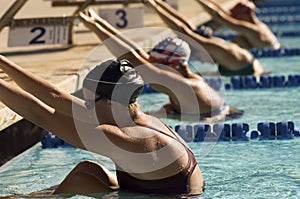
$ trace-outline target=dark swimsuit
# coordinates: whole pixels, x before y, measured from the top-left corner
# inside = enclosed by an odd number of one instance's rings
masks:
[[[194,31],[196,33],[206,38],[210,38],[212,36],[213,30],[209,27],[204,25],[200,25],[197,29],[198,30]]]
[[[250,63],[248,64],[242,68],[238,70],[231,70],[226,68],[219,64],[218,66],[220,74],[226,76],[244,75],[253,75],[254,71],[253,64]]]
[[[125,172],[121,168],[116,165],[116,172],[119,184],[121,189],[125,189],[138,192],[144,193],[167,194],[179,194],[188,193],[189,191],[188,185],[188,181],[196,166],[197,166],[197,162],[191,150],[186,146],[182,143],[186,150],[188,154],[188,159],[189,161],[186,168],[177,174],[166,178],[155,180],[146,180],[138,179]],[[175,139],[175,138],[162,131],[158,130],[161,133]],[[167,128],[171,130],[171,128],[166,125]],[[147,127],[150,128],[152,127]]]

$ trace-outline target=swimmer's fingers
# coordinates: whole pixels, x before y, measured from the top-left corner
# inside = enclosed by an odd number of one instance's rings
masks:
[[[87,21],[88,19],[88,17],[84,12],[80,11],[81,12],[77,12],[79,13],[77,14],[80,19],[84,21]]]
[[[4,67],[8,67],[13,63],[4,56],[0,54],[0,68],[3,69]]]
[[[96,20],[100,21],[101,19],[93,9],[89,9],[88,8],[87,13],[93,20],[98,21]]]
[[[81,12],[79,12],[78,15],[79,19],[86,25],[90,24],[94,24],[96,22],[94,20],[85,13]]]
[[[0,66],[1,66],[5,63],[5,59],[7,59],[2,55],[0,53]]]

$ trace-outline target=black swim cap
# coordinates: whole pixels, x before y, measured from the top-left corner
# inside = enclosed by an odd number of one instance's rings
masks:
[[[120,103],[127,106],[129,104],[135,102],[137,98],[143,90],[144,86],[144,81],[138,73],[134,68],[129,61],[125,60],[117,61],[119,60],[108,60],[98,65],[92,70],[86,76],[83,83],[83,87],[99,95]]]

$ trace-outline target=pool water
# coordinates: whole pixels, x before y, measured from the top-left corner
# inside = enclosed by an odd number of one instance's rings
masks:
[[[300,198],[300,154],[300,138],[289,140],[258,141],[254,140],[244,142],[188,143],[195,154],[204,176],[207,185],[205,194],[201,198],[295,198]],[[12,161],[0,168],[0,196],[12,194],[27,194],[31,192],[47,188],[61,182],[68,172],[79,162],[86,159],[98,161],[114,172],[114,166],[110,160],[101,156],[88,152],[73,148],[43,149],[39,144]],[[298,130],[300,126],[300,113],[299,108],[300,88],[273,88],[275,89],[243,90],[226,90],[225,96],[228,103],[245,111],[244,117],[229,121],[225,123],[237,123],[241,122],[248,123],[251,129],[255,129],[258,122],[266,121],[275,122],[292,120]],[[264,66],[275,74],[300,74],[300,69],[297,65],[300,61],[300,57],[288,57],[284,58],[271,58],[261,59]],[[157,93],[140,96],[139,101],[144,109],[154,105],[158,107],[167,102],[168,98],[164,94]],[[114,193],[103,197],[120,198],[146,198],[151,197],[138,194]],[[172,119],[162,119],[173,127],[182,122]],[[74,196],[74,198],[82,198],[82,196]],[[160,199],[166,197],[155,196]]]
[[[200,198],[245,198],[281,198],[296,199],[300,197],[299,184],[300,186],[300,173],[299,169],[300,163],[299,153],[300,147],[300,139],[284,140],[265,141],[233,142],[219,142],[203,157],[201,147],[205,147],[210,143],[188,143],[196,156],[202,170],[205,180],[207,184],[205,193]],[[66,174],[79,162],[87,159],[99,162],[112,171],[114,171],[113,163],[110,160],[88,152],[72,148],[41,149],[41,145],[37,145],[20,157],[15,159],[1,169],[0,178],[0,183],[1,189],[0,196],[12,194],[27,194],[31,192],[47,188],[54,185],[63,180]],[[171,198],[173,197],[147,195],[128,193],[105,194],[102,198],[122,199],[141,198]],[[89,197],[75,196],[71,198],[87,198]]]
[[[199,198],[241,198],[245,199],[256,198],[281,198],[296,199],[300,198],[300,137],[289,140],[280,140],[260,141],[256,140],[232,142],[205,143],[193,142],[188,144],[194,153],[203,173],[207,185],[206,192]],[[37,145],[0,167],[0,197],[12,194],[26,194],[48,188],[61,182],[70,170],[81,161],[89,159],[99,162],[110,170],[114,172],[113,163],[107,158],[85,151],[73,148],[42,149],[40,142]],[[246,90],[227,90],[222,93],[229,105],[244,110],[246,114],[241,118],[225,122],[228,123],[248,123],[251,129],[255,129],[258,122],[269,122],[294,121],[296,129],[300,129],[300,110],[299,106],[300,92],[300,87],[296,88],[281,88]],[[265,69],[273,74],[300,74],[300,56],[292,57],[270,58],[259,58]],[[140,96],[139,101],[143,109],[159,107],[167,102],[168,98],[164,94],[155,93]],[[123,193],[115,193],[103,195],[101,198],[124,199],[139,198],[173,198],[169,196],[160,196]],[[281,43],[287,47],[300,47],[300,39],[294,37],[280,38]],[[162,118],[166,123],[173,127],[179,124],[188,122]],[[283,29],[283,26],[274,25],[274,29]],[[295,27],[288,25],[289,29],[300,28],[300,26]],[[224,77],[222,81],[227,82],[231,79]],[[81,196],[75,196],[71,198],[89,198]]]
[[[295,87],[291,88],[283,88],[261,89],[252,89],[248,90],[244,89],[238,90],[227,90],[221,89],[220,94],[224,96],[228,104],[231,106],[244,110],[245,112],[243,117],[230,121],[226,121],[226,123],[248,123],[252,130],[256,128],[257,123],[262,122],[268,122],[293,121],[296,127],[300,128],[300,109],[299,105],[300,93],[300,87]],[[271,71],[271,75],[281,75],[300,74],[300,56],[296,56],[292,57],[270,58],[259,58],[266,71]],[[159,93],[152,93],[154,94],[142,95],[139,100],[139,101],[144,111],[148,110],[149,106],[154,109],[168,102],[168,98],[166,95]],[[162,118],[165,122],[174,127],[180,123],[185,123],[187,122]],[[222,77],[223,84],[230,82],[230,77]],[[192,65],[196,68],[197,63]]]

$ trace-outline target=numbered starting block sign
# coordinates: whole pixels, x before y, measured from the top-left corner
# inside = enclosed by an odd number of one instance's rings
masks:
[[[72,17],[53,17],[51,18],[45,18],[23,19],[13,20],[10,27],[9,32],[8,43],[8,47],[23,46],[58,44],[67,44],[71,41],[72,21]]]
[[[142,6],[137,6],[133,7],[113,8],[100,8],[99,11],[99,16],[105,19],[112,25],[116,28],[119,29],[136,28],[143,27],[144,25],[144,7]]]

